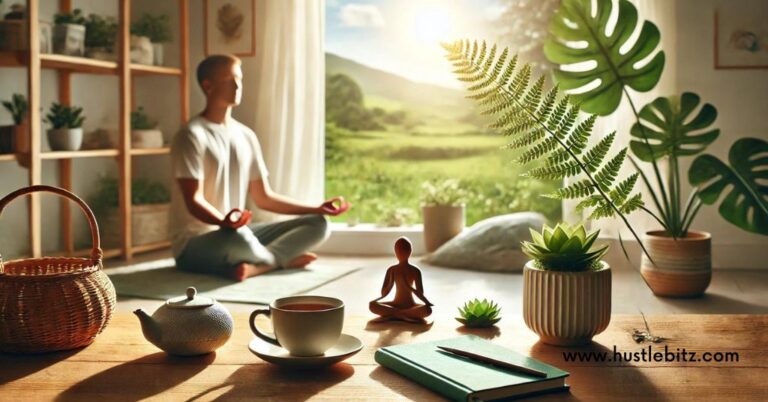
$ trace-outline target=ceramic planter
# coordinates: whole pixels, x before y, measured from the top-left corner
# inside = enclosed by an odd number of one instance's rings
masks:
[[[162,132],[156,129],[152,129],[148,130],[131,130],[131,140],[132,148],[140,149],[149,148],[161,148],[164,142]]]
[[[427,252],[432,252],[457,235],[465,228],[465,208],[463,204],[459,206],[427,206],[423,207],[424,234],[425,247]]]
[[[654,294],[658,296],[675,297],[690,297],[701,296],[707,288],[711,280],[711,235],[705,232],[689,231],[687,237],[675,240],[663,231],[650,231],[645,234],[643,242],[655,265],[643,253],[641,265],[641,273]]]
[[[166,241],[170,239],[169,230],[170,203],[157,204],[133,205],[131,213],[132,243],[135,246],[150,244]],[[104,245],[110,247],[119,247],[122,233],[119,209],[113,208],[99,214],[100,229]]]
[[[23,51],[28,49],[28,45],[25,20],[0,20],[0,51]]]
[[[151,42],[148,37],[131,35],[130,42],[130,57],[132,63],[148,65],[153,65],[153,47]]]
[[[523,312],[525,323],[532,331],[539,335],[541,341],[548,344],[562,346],[582,345],[590,343],[593,336],[605,330],[610,322],[611,312],[611,270],[607,263],[601,261],[602,269],[577,272],[549,271],[537,268],[533,261],[529,261],[524,268],[524,279]]]
[[[83,56],[85,49],[84,45],[86,28],[82,25],[70,24],[55,24],[53,30],[53,47],[54,53],[75,56]]]
[[[152,43],[153,53],[153,64],[157,66],[162,66],[164,63],[164,44],[162,43]]]
[[[83,138],[83,132],[82,128],[75,128],[71,129],[51,129],[47,131],[49,145],[52,151],[75,151],[80,150]]]

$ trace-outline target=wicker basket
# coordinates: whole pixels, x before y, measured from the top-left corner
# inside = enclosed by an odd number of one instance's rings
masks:
[[[89,345],[108,323],[115,306],[116,300],[114,287],[102,268],[102,254],[97,223],[91,210],[83,200],[68,191],[50,186],[38,185],[17,190],[0,200],[0,216],[6,206],[17,197],[34,192],[51,192],[70,199],[77,203],[86,215],[91,231],[93,246],[90,258],[40,258],[16,260],[3,263],[0,258],[0,351],[27,353],[47,352],[72,349]]]

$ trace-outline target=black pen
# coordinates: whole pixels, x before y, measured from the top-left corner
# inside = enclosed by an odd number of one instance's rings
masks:
[[[462,350],[438,345],[437,348],[443,351],[447,352],[473,360],[489,364],[498,367],[507,369],[516,372],[530,375],[545,378],[547,377],[547,373],[526,367],[498,360],[466,351]]]

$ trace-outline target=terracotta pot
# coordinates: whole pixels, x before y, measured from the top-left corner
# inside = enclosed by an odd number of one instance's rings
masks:
[[[465,228],[465,208],[462,204],[461,206],[423,206],[424,234],[425,247],[427,252],[432,252],[457,235]]]
[[[705,232],[689,231],[687,237],[675,240],[663,231],[650,231],[645,234],[643,242],[655,265],[648,258],[644,253],[642,256],[641,273],[655,295],[669,297],[690,297],[701,296],[707,288],[711,280],[711,235]]]
[[[544,270],[536,267],[533,261],[529,261],[524,268],[523,313],[526,325],[539,336],[541,341],[548,344],[560,346],[570,346],[588,344],[594,335],[599,334],[607,328],[611,317],[611,270],[607,263],[601,262],[603,268],[596,270],[569,272]]]
[[[77,151],[81,148],[83,137],[83,132],[82,128],[73,128],[69,129],[49,129],[47,133],[49,145],[52,151]]]

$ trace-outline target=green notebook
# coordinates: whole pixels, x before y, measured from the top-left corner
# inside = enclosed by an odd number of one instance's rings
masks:
[[[404,344],[380,348],[375,354],[376,362],[453,400],[460,401],[489,400],[517,397],[534,394],[568,389],[565,380],[569,373],[529,357],[520,354],[473,335],[426,343]],[[460,349],[492,358],[546,372],[546,378],[520,374],[501,368],[444,353],[437,349],[438,345]]]

